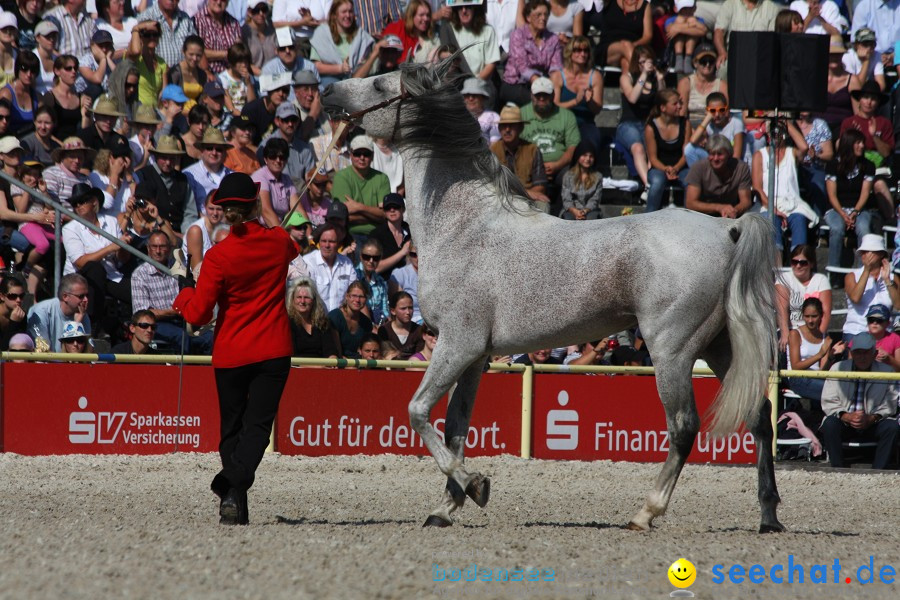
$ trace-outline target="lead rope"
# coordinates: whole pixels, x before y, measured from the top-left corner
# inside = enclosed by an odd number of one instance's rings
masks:
[[[337,143],[347,126],[347,121],[341,120],[336,128],[333,132],[332,138],[323,155],[319,160],[311,174],[305,182],[302,188],[298,193],[298,199],[291,207],[280,224],[281,228],[287,228],[287,224],[300,202],[300,200],[317,174],[323,167],[333,149]]]

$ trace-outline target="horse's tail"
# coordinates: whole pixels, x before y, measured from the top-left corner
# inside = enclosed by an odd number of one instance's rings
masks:
[[[732,353],[731,363],[713,407],[715,413],[711,429],[713,435],[725,435],[738,429],[743,421],[749,427],[755,425],[766,397],[769,369],[775,365],[776,345],[774,322],[775,291],[774,284],[775,250],[772,239],[771,222],[757,215],[743,215],[728,231],[736,245],[730,264],[731,277],[725,293],[726,318]]]

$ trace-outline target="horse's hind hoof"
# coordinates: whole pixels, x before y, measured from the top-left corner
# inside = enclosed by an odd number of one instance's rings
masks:
[[[448,527],[452,526],[452,522],[436,515],[430,515],[426,520],[422,527]]]
[[[648,528],[640,526],[633,521],[630,521],[625,527],[627,530],[643,532],[648,531]]]
[[[465,492],[479,507],[484,508],[488,502],[490,494],[490,479],[481,475],[476,475],[467,486]]]
[[[785,526],[780,523],[776,521],[775,523],[765,523],[760,525],[759,532],[760,534],[769,533],[780,533],[786,531]]]

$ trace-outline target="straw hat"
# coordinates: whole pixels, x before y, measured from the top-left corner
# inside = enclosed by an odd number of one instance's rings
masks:
[[[838,34],[830,36],[829,54],[843,54],[847,52],[846,46],[844,44],[842,36]]]
[[[121,117],[125,115],[117,110],[118,107],[116,102],[108,94],[102,94],[97,100],[92,109],[88,111],[100,115],[115,117]]]
[[[203,149],[204,147],[213,146],[226,147],[231,148],[233,145],[225,140],[224,135],[220,130],[214,127],[208,127],[205,131],[201,140],[194,144],[196,148]]]
[[[150,125],[156,125],[160,123],[160,121],[157,116],[156,110],[151,105],[140,105],[134,112],[132,120],[133,123]]]
[[[157,154],[168,155],[184,155],[185,153],[181,148],[174,136],[168,135],[166,136],[162,136],[156,146],[150,148],[150,152]]]
[[[63,142],[62,145],[54,149],[51,153],[51,159],[56,163],[60,162],[61,158],[64,153],[80,151],[85,154],[85,158],[92,159],[96,152],[94,149],[88,148],[78,136],[67,137]]]
[[[521,114],[521,110],[515,105],[510,103],[503,107],[500,113],[500,118],[497,124],[503,124],[524,123]]]

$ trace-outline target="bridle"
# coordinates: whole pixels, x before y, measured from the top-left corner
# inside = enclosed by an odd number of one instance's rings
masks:
[[[369,113],[386,107],[396,102],[401,102],[410,97],[410,95],[404,88],[400,94],[389,99],[369,107],[349,114],[345,112],[340,117],[345,120],[353,121]],[[398,116],[400,107],[398,103]]]

